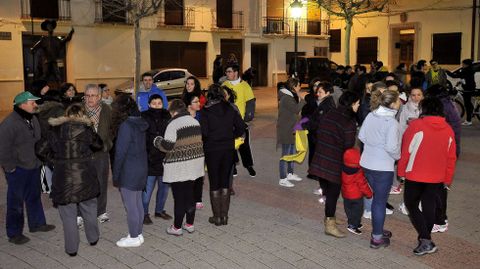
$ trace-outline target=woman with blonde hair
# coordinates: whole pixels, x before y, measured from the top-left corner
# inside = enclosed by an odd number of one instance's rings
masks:
[[[372,112],[368,114],[360,130],[358,138],[364,145],[364,150],[361,157],[360,164],[364,170],[365,174],[374,194],[372,204],[372,224],[373,228],[370,246],[372,248],[388,247],[392,233],[384,229],[384,225],[387,199],[393,182],[395,161],[400,158],[400,139],[399,124],[395,118],[400,106],[399,91],[388,90],[382,91],[377,91],[372,92],[371,106]]]

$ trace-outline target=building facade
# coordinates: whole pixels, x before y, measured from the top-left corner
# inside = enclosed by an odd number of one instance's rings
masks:
[[[201,79],[203,87],[207,87],[211,80],[214,59],[219,53],[225,57],[234,52],[240,62],[243,71],[252,66],[259,72],[254,83],[258,86],[274,86],[277,81],[285,79],[289,60],[293,55],[294,47],[294,34],[293,21],[290,17],[290,0],[249,0],[245,1],[221,0],[168,0],[164,2],[156,15],[141,20],[141,66],[142,72],[157,68],[178,67],[186,68]],[[40,29],[41,19],[35,17],[46,12],[59,16],[54,34],[58,36],[65,36],[73,27],[75,32],[71,40],[67,45],[64,58],[58,60],[58,65],[68,82],[74,83],[79,91],[83,91],[84,86],[89,83],[108,83],[112,89],[133,78],[135,62],[134,43],[134,34],[131,18],[123,11],[113,10],[108,1],[96,0],[46,0],[42,1],[28,0],[3,0],[0,10],[0,41],[0,97],[0,110],[11,110],[13,97],[19,92],[25,89],[36,76],[37,56],[30,53],[30,48],[45,32]],[[305,3],[301,17],[298,22],[299,54],[328,56],[328,34],[329,24],[327,14],[321,12],[318,6]]]
[[[384,12],[366,13],[355,18],[351,34],[350,59],[351,64],[367,64],[374,59],[381,61],[392,70],[400,63],[411,64],[421,59],[428,60],[435,59],[445,68],[450,68],[458,67],[463,59],[469,58],[478,59],[480,49],[478,39],[480,30],[479,25],[479,10],[476,6],[480,4],[479,0],[424,0],[420,1],[412,0],[391,0],[385,7]],[[330,37],[330,56],[333,61],[344,64],[345,60],[345,50],[343,46],[345,33],[345,22],[341,19],[331,16]]]

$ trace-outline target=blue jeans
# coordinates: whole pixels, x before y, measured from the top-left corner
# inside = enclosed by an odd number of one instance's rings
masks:
[[[364,204],[364,211],[371,212],[372,202],[372,198],[369,199],[365,197],[363,198]]]
[[[155,183],[158,182],[158,187],[156,196],[156,200],[155,213],[160,213],[164,211],[164,207],[168,194],[169,188],[169,184],[164,184],[162,176],[147,176],[147,183],[145,189],[142,193],[142,199],[144,210],[144,214],[148,214],[151,197],[155,187]]]
[[[6,224],[7,236],[10,238],[22,234],[24,225],[24,202],[27,212],[29,230],[46,224],[46,221],[41,200],[40,168],[27,170],[22,168],[16,167],[16,170],[12,173],[5,173],[8,185],[7,194],[7,209]]]
[[[283,179],[287,177],[287,173],[293,173],[294,169],[294,163],[292,162],[288,162],[281,160],[280,159],[279,166],[280,179]],[[282,144],[282,156],[294,154],[296,152],[294,144]],[[286,167],[287,165],[287,171],[285,171]]]
[[[370,186],[373,192],[373,196],[371,209],[372,215],[372,237],[375,239],[381,239],[383,234],[384,228],[384,224],[386,212],[386,205],[391,187],[393,182],[393,171],[382,171],[370,170],[363,167],[365,175]]]

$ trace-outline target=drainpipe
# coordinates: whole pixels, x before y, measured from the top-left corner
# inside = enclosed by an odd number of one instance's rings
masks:
[[[471,41],[471,59],[474,60],[475,54],[475,49],[476,31],[476,18],[477,4],[477,0],[473,0],[472,3],[472,22]]]

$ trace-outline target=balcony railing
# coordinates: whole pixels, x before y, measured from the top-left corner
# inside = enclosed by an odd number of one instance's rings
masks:
[[[103,3],[103,0],[95,0],[95,23],[102,23],[125,24],[133,24],[133,21],[128,17],[127,13],[124,8],[116,6],[119,1],[113,2],[107,2]]]
[[[294,35],[294,24],[295,20],[291,18],[275,17],[264,17],[262,25],[264,34]],[[329,31],[329,20],[318,20],[314,21],[305,19],[298,19],[298,35],[328,35]]]
[[[190,28],[195,28],[195,9],[192,7],[187,7],[180,11],[172,11],[161,9],[158,14],[158,27],[168,27],[173,26],[171,27]]]
[[[212,10],[212,29],[217,30],[243,30],[244,28],[244,20],[243,11],[235,11],[231,13],[233,14],[220,14],[220,17],[216,10]]]
[[[58,0],[58,20],[71,20],[71,15],[70,0]],[[21,8],[21,15],[22,19],[30,19],[31,17],[31,11],[30,0],[20,0]],[[49,8],[57,8],[55,7],[46,7]]]

